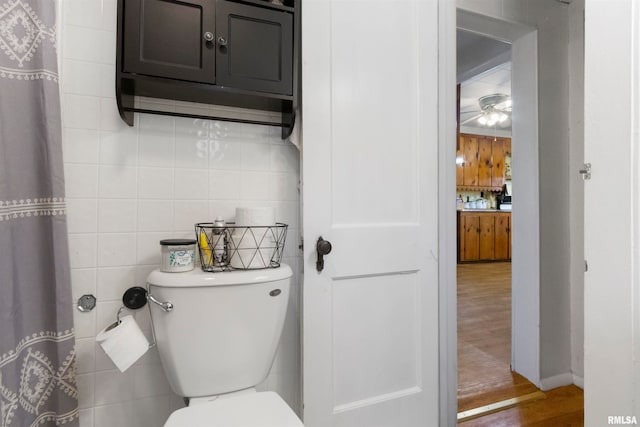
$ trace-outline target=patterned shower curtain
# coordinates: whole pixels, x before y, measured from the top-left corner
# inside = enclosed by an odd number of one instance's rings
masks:
[[[0,0],[0,427],[78,425],[77,393],[72,306],[64,197],[63,165],[61,147],[61,125],[56,52],[55,2],[51,0]]]

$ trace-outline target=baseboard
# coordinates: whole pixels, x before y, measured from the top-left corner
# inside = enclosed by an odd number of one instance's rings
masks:
[[[573,374],[573,384],[574,384],[578,387],[584,390],[584,378],[575,374]]]
[[[541,385],[541,390],[545,391],[553,389],[559,387],[574,384],[574,376],[570,373],[564,373],[552,377],[541,379],[540,383]]]

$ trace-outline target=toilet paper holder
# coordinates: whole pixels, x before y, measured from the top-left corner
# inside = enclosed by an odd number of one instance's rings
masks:
[[[124,310],[124,307],[120,307],[116,315],[116,322],[113,323],[108,326],[105,330],[105,332],[107,332],[111,330],[121,324],[122,321],[121,321],[120,317]]]
[[[148,301],[157,305],[165,312],[171,312],[175,306],[169,301],[160,301],[144,288],[136,286],[128,289],[123,296],[123,303],[125,307],[134,310],[144,307]]]
[[[123,304],[118,310],[116,314],[116,321],[105,328],[104,332],[107,332],[115,328],[122,323],[121,316],[125,309],[136,310],[144,307],[147,303],[149,301],[159,306],[164,312],[171,312],[174,307],[172,303],[168,301],[164,302],[158,300],[145,289],[139,286],[129,288],[125,291],[122,298]],[[155,333],[152,327],[153,341],[149,346],[150,349],[156,345]]]

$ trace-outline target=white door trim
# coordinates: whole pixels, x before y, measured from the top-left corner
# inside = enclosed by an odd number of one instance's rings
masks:
[[[457,424],[457,292],[456,283],[457,243],[450,237],[456,235],[455,199],[449,195],[455,194],[456,176],[454,163],[456,130],[456,64],[455,55],[440,54],[439,59],[439,91],[438,95],[439,111],[439,145],[438,149],[439,155],[438,211],[439,221],[439,302],[439,321],[440,325],[439,338],[440,353],[439,357],[440,369],[439,391],[440,399],[439,426],[452,426]],[[456,52],[456,11],[455,2],[440,0],[439,7],[439,52]]]
[[[512,359],[513,368],[535,384],[540,385],[539,280],[539,218],[538,99],[537,64],[537,32],[535,28],[523,24],[506,21],[460,9],[455,14],[441,1],[439,37],[441,52],[455,52],[455,27],[460,28],[512,43],[512,67],[518,74],[513,82],[513,98],[519,105],[513,117],[512,134],[518,141],[517,153],[514,157],[514,192],[518,194],[513,211],[517,220],[512,226],[514,247],[513,258],[513,276],[518,278],[513,287],[514,299]],[[452,160],[455,156],[455,106],[453,106],[455,83],[455,60],[442,53],[439,57],[441,91],[439,95],[440,110],[439,167],[439,188],[440,314],[440,395],[441,425],[456,425],[457,395],[456,246],[452,236],[456,236],[455,193],[455,165]],[[451,21],[457,19],[457,25]]]

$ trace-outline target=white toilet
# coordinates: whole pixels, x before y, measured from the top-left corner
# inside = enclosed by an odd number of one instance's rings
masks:
[[[278,394],[271,392],[256,392],[254,386],[262,382],[269,373],[281,335],[288,302],[292,269],[283,263],[280,267],[260,270],[210,273],[198,269],[184,273],[166,273],[155,270],[147,279],[152,320],[156,343],[165,373],[174,392],[189,399],[189,406],[171,413],[163,427],[303,427],[302,422]]]

